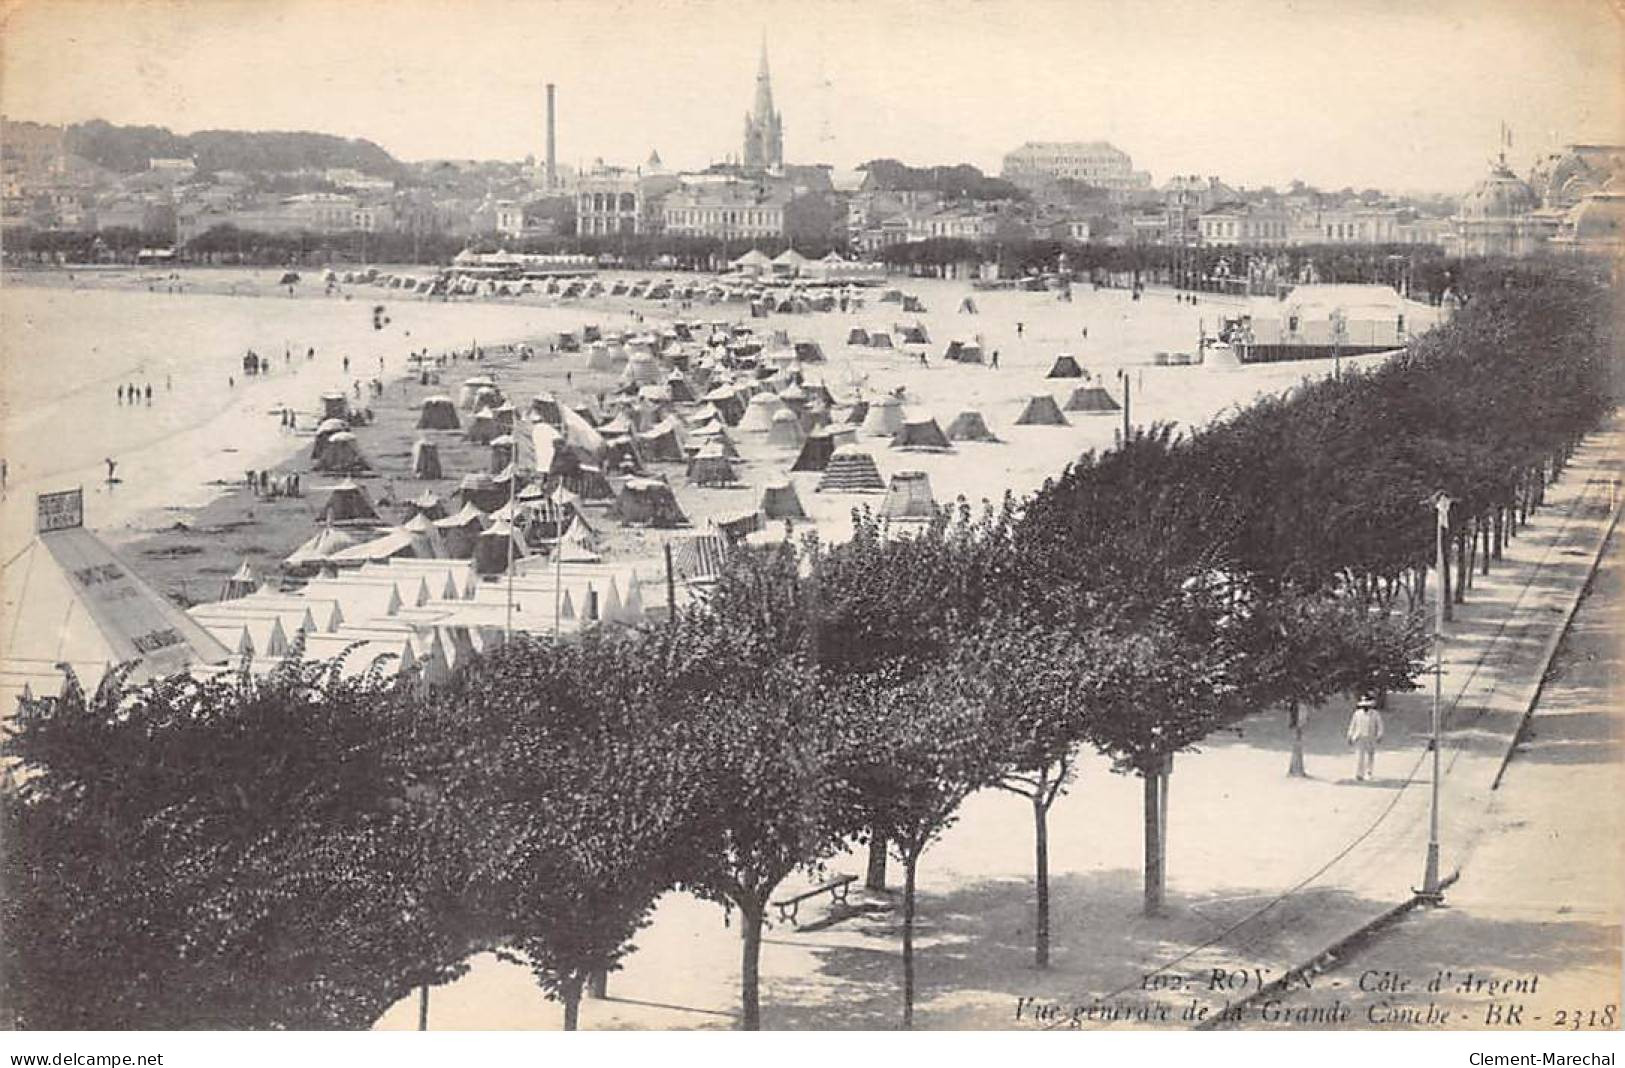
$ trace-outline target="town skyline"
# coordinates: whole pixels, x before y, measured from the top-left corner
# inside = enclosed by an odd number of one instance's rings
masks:
[[[1161,182],[1180,174],[1216,175],[1236,185],[1282,187],[1295,178],[1320,186],[1457,194],[1482,175],[1499,148],[1502,122],[1514,132],[1507,160],[1518,171],[1566,143],[1620,141],[1621,88],[1611,73],[1625,63],[1619,23],[1603,5],[1574,0],[1535,13],[1510,4],[1447,5],[1424,14],[1371,3],[1352,13],[1322,4],[1249,3],[1248,14],[1274,17],[1292,32],[1269,42],[1237,40],[1238,25],[1257,22],[1208,5],[1163,5],[1112,14],[1098,4],[1072,11],[1047,2],[935,8],[928,22],[917,5],[882,3],[859,10],[830,4],[764,5],[742,20],[733,6],[700,2],[659,10],[622,4],[593,19],[569,2],[539,12],[497,0],[479,0],[461,20],[408,2],[403,20],[417,31],[392,35],[382,55],[364,53],[364,4],[330,11],[295,0],[265,10],[240,5],[120,7],[115,18],[86,18],[102,0],[84,0],[67,20],[30,6],[9,10],[0,85],[8,119],[67,124],[95,119],[173,129],[309,130],[371,140],[402,160],[542,158],[545,83],[559,85],[559,161],[564,166],[637,165],[656,149],[672,170],[694,170],[739,155],[739,122],[750,106],[761,40],[766,35],[776,105],[784,117],[785,160],[849,168],[880,157],[920,164],[968,162],[997,175],[1004,154],[1028,141],[1110,141]],[[507,22],[516,32],[467,37],[481,62],[435,67],[425,54],[467,27]],[[1184,55],[1223,56],[1193,73],[1220,88],[1201,92],[1165,63],[1146,81],[1152,51]],[[1382,62],[1350,62],[1335,85],[1313,75],[1311,37],[1345,58],[1383,52]],[[987,99],[1037,85],[1059,85],[1041,110],[992,107]],[[261,71],[240,63],[243,47],[284,58]],[[1428,84],[1397,76],[1426,55]],[[1064,56],[1082,39],[1094,43],[1086,66]],[[1153,34],[1149,26],[1172,7],[1186,18]],[[1444,90],[1465,80],[1475,88],[1471,102]],[[437,104],[442,122],[423,122],[420,110]],[[1253,90],[1238,114],[1227,95]],[[461,100],[488,121],[469,121]]]

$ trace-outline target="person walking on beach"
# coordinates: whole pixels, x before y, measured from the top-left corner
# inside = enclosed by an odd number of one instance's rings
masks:
[[[991,369],[998,369],[999,365],[999,350],[993,350],[991,356]]]
[[[1022,337],[1024,334],[1024,323],[1020,321],[1017,321],[1016,326],[1018,337]]]
[[[112,458],[105,458],[104,461],[107,467],[107,482],[111,483],[115,481],[115,472],[117,464]]]
[[[152,400],[152,387],[150,382],[144,386],[144,392],[145,402],[147,406],[151,406]]]
[[[349,369],[349,365],[350,363],[349,358],[346,354],[342,359],[342,369],[347,373]]]
[[[166,391],[172,391],[172,375],[167,373],[166,374],[166,381],[165,385]]]
[[[1384,724],[1373,697],[1363,696],[1358,699],[1347,729],[1347,741],[1356,751],[1356,781],[1368,781],[1373,775],[1375,750],[1383,736]]]
[[[125,388],[123,384],[120,384],[117,388],[118,401],[121,406],[124,402],[125,398]]]

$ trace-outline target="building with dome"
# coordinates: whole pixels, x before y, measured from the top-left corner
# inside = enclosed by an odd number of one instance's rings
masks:
[[[1454,253],[1461,256],[1519,256],[1537,251],[1556,230],[1555,224],[1532,215],[1540,205],[1539,199],[1529,184],[1516,176],[1507,166],[1504,155],[1491,167],[1488,175],[1465,195],[1455,218]]]
[[[1617,257],[1625,253],[1625,178],[1616,175],[1600,189],[1585,195],[1566,214],[1557,234],[1550,240],[1553,248],[1566,252]]]
[[[1490,173],[1464,197],[1454,223],[1450,252],[1464,256],[1514,256],[1549,251],[1616,254],[1620,249],[1621,198],[1625,195],[1625,147],[1599,144],[1575,144],[1541,158],[1532,169],[1528,181],[1518,178],[1506,164],[1504,154],[1490,167]]]

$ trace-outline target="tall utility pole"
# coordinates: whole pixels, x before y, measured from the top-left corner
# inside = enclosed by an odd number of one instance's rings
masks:
[[[1436,614],[1433,641],[1434,663],[1434,688],[1431,715],[1432,780],[1430,798],[1429,834],[1423,884],[1417,896],[1433,904],[1442,902],[1439,871],[1439,825],[1441,774],[1442,646],[1447,600],[1443,574],[1447,566],[1446,547],[1450,531],[1452,499],[1440,492],[1434,500],[1437,517],[1436,542],[1436,563],[1440,576],[1436,585]]]

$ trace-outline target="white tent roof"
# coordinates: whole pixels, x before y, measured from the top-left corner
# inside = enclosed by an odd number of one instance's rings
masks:
[[[140,681],[181,671],[192,665],[225,662],[232,655],[230,650],[138,576],[116,553],[91,531],[78,527],[41,534],[5,567],[0,586],[0,644],[9,665],[52,672],[56,663],[116,665],[130,660],[138,663],[131,680]],[[100,679],[81,676],[80,683],[91,690]]]

